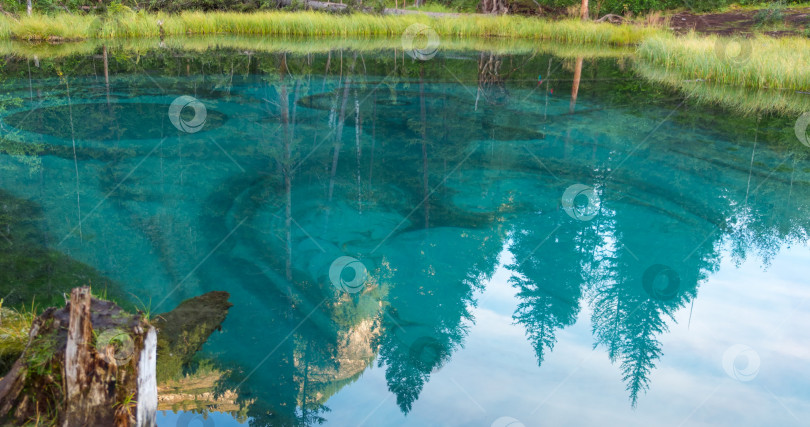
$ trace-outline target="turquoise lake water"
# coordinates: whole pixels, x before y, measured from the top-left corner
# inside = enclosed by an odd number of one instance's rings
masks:
[[[221,49],[196,52],[174,49],[110,50],[107,79],[101,50],[55,58],[7,57],[0,75],[0,175],[2,292],[8,304],[60,298],[65,289],[103,277],[110,293],[161,314],[187,299],[214,290],[229,291],[233,305],[221,331],[211,337],[197,357],[231,372],[219,386],[236,392],[243,415],[213,411],[210,418],[170,410],[160,414],[159,425],[309,425],[508,426],[616,425],[709,426],[805,425],[810,416],[810,293],[808,235],[810,224],[810,149],[794,132],[797,114],[741,114],[729,106],[702,105],[635,74],[631,58],[563,58],[544,53],[439,52],[435,57],[414,59],[400,51],[355,52],[350,50],[302,54]]]

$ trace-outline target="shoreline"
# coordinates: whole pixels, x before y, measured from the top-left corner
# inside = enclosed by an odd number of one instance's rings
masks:
[[[664,29],[639,23],[616,25],[573,19],[551,20],[540,18],[506,15],[493,16],[485,15],[434,16],[421,13],[388,15],[354,14],[331,14],[320,12],[291,12],[281,11],[246,13],[228,12],[185,12],[178,14],[136,12],[126,10],[115,14],[101,15],[74,15],[68,14],[23,16],[18,21],[5,16],[0,17],[0,39],[48,42],[72,42],[93,39],[110,39],[188,35],[250,35],[271,36],[342,37],[401,36],[414,24],[426,27],[440,37],[491,38],[517,38],[531,40],[544,40],[605,45],[635,45],[653,35],[665,33]]]

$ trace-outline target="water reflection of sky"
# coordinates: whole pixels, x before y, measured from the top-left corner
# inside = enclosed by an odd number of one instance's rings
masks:
[[[810,415],[810,381],[805,374],[808,370],[810,331],[801,325],[810,325],[810,314],[806,309],[810,296],[805,267],[810,260],[808,248],[793,247],[776,256],[764,272],[759,260],[752,258],[738,266],[724,259],[719,272],[702,285],[689,322],[689,306],[676,313],[677,324],[670,324],[670,332],[660,337],[665,352],[651,374],[651,389],[640,397],[637,409],[631,409],[618,365],[611,364],[603,348],[593,349],[589,307],[584,306],[575,325],[559,332],[557,345],[538,369],[534,351],[520,327],[511,323],[517,301],[508,280],[511,273],[503,267],[506,254],[475,310],[476,320],[464,348],[453,355],[452,362],[433,375],[409,415],[404,418],[385,382],[384,369],[373,367],[325,404],[332,409],[327,418],[329,425],[406,425],[488,425],[502,416],[514,417],[527,425],[686,425],[803,425]],[[722,364],[723,353],[734,344],[748,345],[758,353],[762,364],[754,380],[742,383],[725,374]]]
[[[180,411],[176,412],[168,411],[158,411],[156,420],[158,426],[175,427],[220,427],[243,426],[249,425],[248,422],[241,423],[227,413],[219,413],[215,412],[204,415],[196,413]]]

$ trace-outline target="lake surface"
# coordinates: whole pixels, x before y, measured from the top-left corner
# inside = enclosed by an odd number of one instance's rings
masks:
[[[663,84],[646,82],[634,70],[633,57],[602,52],[598,57],[541,50],[516,52],[441,49],[434,51],[319,49],[302,53],[234,48],[161,48],[156,40],[150,48],[132,49],[95,47],[88,52],[6,56],[0,75],[0,289],[7,305],[61,301],[65,289],[90,282],[121,301],[161,314],[184,300],[213,290],[229,291],[234,308],[198,356],[201,365],[230,371],[218,380],[218,388],[235,392],[230,409],[213,406],[207,419],[193,411],[161,412],[160,425],[317,425],[507,426],[616,425],[714,426],[805,425],[810,417],[810,249],[810,148],[795,129],[798,114],[740,114],[731,106],[699,104]]]

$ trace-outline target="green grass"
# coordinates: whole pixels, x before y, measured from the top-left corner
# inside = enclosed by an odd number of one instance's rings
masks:
[[[268,12],[246,13],[222,12],[186,12],[175,15],[123,11],[113,16],[101,17],[73,15],[35,16],[15,21],[7,17],[0,18],[0,35],[13,39],[32,40],[74,40],[96,38],[126,38],[161,35],[160,21],[165,35],[209,35],[218,34],[276,36],[368,37],[375,36],[400,37],[410,25],[418,23],[429,26],[441,37],[499,37],[595,44],[633,45],[648,37],[660,33],[659,29],[637,25],[615,25],[569,20],[554,21],[516,16],[484,16],[434,17],[418,14],[409,15],[385,16],[366,14],[339,15],[314,12]]]
[[[714,36],[701,36],[690,34],[685,36],[677,37],[670,35],[652,37],[643,41],[638,49],[638,58],[645,64],[663,69],[674,74],[682,80],[703,80],[733,86],[760,88],[803,90],[810,88],[810,68],[800,65],[810,63],[810,40],[802,38],[774,38],[759,36],[745,40],[732,41]],[[722,47],[725,42],[727,50],[724,56]]]
[[[798,115],[810,110],[810,96],[791,90],[765,89],[754,89],[743,87],[726,85],[703,81],[685,80],[677,73],[643,63],[635,63],[634,70],[646,80],[671,87],[683,93],[691,99],[699,103],[711,105],[721,105],[743,115],[751,115],[761,113],[794,114]]]
[[[24,15],[18,21],[14,21],[7,17],[2,18],[4,22],[0,23],[0,34],[23,40],[82,40],[91,37],[93,33],[93,28],[96,23],[97,18],[86,15],[63,14],[58,16],[38,15],[29,17]]]
[[[92,39],[78,43],[34,43],[12,40],[0,40],[0,57],[5,55],[29,58],[50,59],[61,58],[77,55],[94,55],[104,44],[113,49],[137,53],[155,49],[160,46],[171,49],[201,52],[216,48],[225,48],[256,52],[305,54],[324,53],[340,49],[363,52],[382,52],[402,48],[402,41],[398,38],[385,37],[345,38],[338,39],[326,37],[304,38],[276,37],[257,37],[234,35],[225,35],[216,37],[198,36],[168,36],[162,42],[156,38],[132,38],[116,40]],[[441,49],[449,51],[483,51],[506,55],[517,54],[550,53],[563,58],[615,58],[628,57],[634,55],[634,48],[627,46],[613,46],[578,44],[510,38],[443,38],[441,42]]]
[[[36,310],[34,306],[28,308],[14,309],[4,308],[0,299],[0,378],[5,373],[22,353],[28,342],[28,337],[30,328],[36,315]]]

